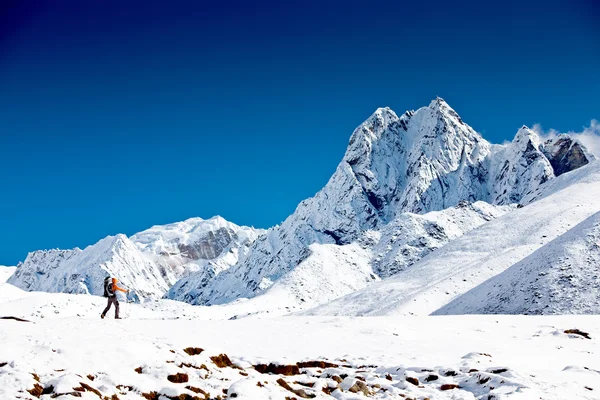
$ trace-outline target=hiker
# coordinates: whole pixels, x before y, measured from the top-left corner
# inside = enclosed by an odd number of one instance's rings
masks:
[[[117,279],[115,278],[106,277],[104,283],[104,297],[108,297],[108,302],[106,307],[100,316],[103,320],[113,303],[115,306],[115,319],[121,319],[119,316],[119,304],[116,293],[118,291],[126,293],[130,292],[117,286]]]

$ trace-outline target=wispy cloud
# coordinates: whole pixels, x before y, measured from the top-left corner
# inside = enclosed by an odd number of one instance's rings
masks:
[[[588,127],[584,127],[581,132],[570,131],[566,133],[580,141],[587,149],[597,157],[600,158],[600,121],[593,119]],[[554,138],[562,132],[560,132],[554,129],[544,130],[540,124],[535,124],[532,128],[541,138],[545,140]]]

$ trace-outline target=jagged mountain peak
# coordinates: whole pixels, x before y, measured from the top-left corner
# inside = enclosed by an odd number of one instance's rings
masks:
[[[413,147],[420,147],[431,158],[438,156],[434,154],[438,149],[450,147],[455,148],[465,141],[487,143],[479,134],[463,121],[456,111],[441,97],[437,97],[428,106],[420,108],[416,111],[408,110],[399,117],[390,107],[379,107],[374,113],[356,128],[351,136],[345,159],[351,166],[359,163],[358,158],[368,156],[378,150],[377,146],[394,149],[399,153],[405,153],[411,151]],[[457,151],[462,152],[462,147]]]
[[[103,253],[110,252],[117,254],[126,252],[135,249],[135,245],[126,235],[122,234],[117,234],[113,236],[108,236],[100,240],[95,244],[89,246],[84,249],[84,251],[94,248],[96,253],[105,252]]]
[[[431,102],[428,107],[423,107],[432,111],[435,117],[439,119],[449,119],[458,125],[464,125],[468,127],[463,121],[457,112],[442,98],[438,96],[433,100]]]
[[[428,108],[429,108],[435,111],[444,112],[451,112],[449,111],[455,112],[446,101],[442,98],[438,96],[436,96],[436,98],[432,100],[428,106]]]
[[[350,139],[348,150],[352,150],[355,144],[359,146],[362,145],[361,141],[372,142],[379,139],[384,131],[398,123],[398,117],[395,112],[388,107],[382,107],[384,108],[379,108],[368,118],[355,129]]]
[[[524,151],[530,145],[536,149],[539,149],[541,142],[540,136],[534,131],[525,125],[523,125],[517,132],[513,140],[513,144],[519,147],[519,150]]]

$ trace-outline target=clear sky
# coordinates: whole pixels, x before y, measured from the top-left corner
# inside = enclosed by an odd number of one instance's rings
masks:
[[[412,1],[410,5],[400,1],[134,1],[4,0],[0,6],[0,264],[15,264],[35,249],[84,247],[111,233],[132,234],[146,228],[195,216],[206,218],[219,214],[235,223],[265,228],[283,221],[303,199],[311,196],[325,184],[343,155],[352,130],[379,106],[390,106],[399,113],[428,104],[437,95],[445,98],[461,117],[493,143],[511,139],[521,125],[538,123],[561,131],[578,130],[600,116],[600,8],[595,1]]]

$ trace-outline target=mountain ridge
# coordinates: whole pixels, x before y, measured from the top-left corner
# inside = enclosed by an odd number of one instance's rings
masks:
[[[311,255],[310,245],[346,245],[359,241],[368,231],[381,229],[403,213],[412,212],[419,214],[447,209],[463,202],[475,202],[481,200],[501,206],[519,202],[522,198],[555,177],[551,163],[543,153],[541,140],[535,132],[524,126],[516,133],[514,141],[506,145],[491,145],[461,119],[459,115],[442,98],[436,98],[427,106],[415,111],[407,111],[399,117],[388,107],[378,109],[353,131],[343,159],[326,185],[313,197],[302,201],[292,215],[253,244],[248,254],[230,269],[209,279],[204,279],[191,283],[196,297],[185,299],[196,304],[222,304],[241,298],[251,298],[263,292]],[[594,157],[581,147],[584,160],[577,165],[589,162]],[[170,298],[180,299],[179,294],[170,291]]]
[[[312,197],[301,201],[295,211],[279,225],[266,231],[238,226],[217,216],[208,220],[194,219],[150,228],[129,238],[118,236],[113,245],[126,250],[124,255],[117,251],[99,252],[105,255],[99,258],[91,249],[32,254],[10,280],[26,290],[66,291],[97,294],[97,289],[85,281],[107,273],[114,274],[134,289],[140,298],[164,297],[201,305],[223,304],[259,296],[277,290],[292,308],[314,306],[334,299],[314,285],[333,288],[330,292],[342,297],[371,283],[404,271],[423,258],[483,224],[513,211],[515,205],[535,200],[541,190],[557,177],[586,165],[595,159],[577,140],[565,135],[543,142],[537,133],[525,126],[518,130],[512,142],[502,145],[490,143],[466,123],[442,98],[438,97],[427,106],[398,115],[388,107],[379,108],[353,131],[342,159],[325,186]],[[311,276],[318,270],[326,267],[323,260],[346,259],[337,265],[340,271],[346,271],[344,278],[333,272],[324,275],[320,282]],[[86,275],[77,270],[89,258],[100,271]],[[137,272],[154,281],[149,285],[135,280],[130,272],[136,270],[135,264],[145,266]],[[53,285],[40,285],[36,276],[52,277]],[[350,248],[361,257],[351,257]],[[301,291],[315,295],[305,297]],[[77,261],[63,260],[67,256]]]

